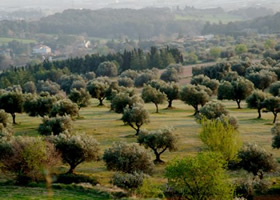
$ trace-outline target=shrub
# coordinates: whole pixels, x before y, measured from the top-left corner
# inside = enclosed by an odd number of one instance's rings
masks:
[[[71,132],[72,128],[72,122],[71,118],[67,116],[62,116],[64,117],[57,117],[51,118],[47,117],[43,118],[43,123],[39,125],[39,129],[38,130],[41,135],[57,135],[66,131],[67,131]]]
[[[125,143],[121,142],[123,143],[114,143],[112,147],[110,148],[105,150],[104,154],[103,159],[105,162],[108,170],[112,170],[119,171],[127,173],[139,172],[150,173],[152,172],[154,166],[151,157],[146,151],[144,148],[135,143],[129,144]]]
[[[200,111],[199,112],[201,116],[211,120],[212,119],[216,119],[224,115],[228,115],[228,111],[227,111],[225,106],[221,103],[217,101],[212,101],[207,103],[200,109]]]
[[[66,173],[68,174],[62,174],[57,177],[56,183],[68,184],[77,183],[75,184],[84,183],[90,183],[92,185],[97,185],[98,183],[98,182],[95,178],[79,174],[72,174]]]
[[[15,174],[19,182],[25,181],[29,179],[35,181],[43,180],[43,173],[46,169],[50,174],[54,168],[60,161],[60,156],[55,149],[55,148],[51,143],[43,141],[41,138],[29,137],[17,137],[7,144],[11,146],[9,147],[11,150],[8,155],[7,155],[1,160],[2,166],[1,164],[1,169],[5,172],[9,172]]]
[[[99,148],[99,144],[93,137],[86,135],[72,135],[60,134],[60,135],[53,137],[52,140],[56,148],[61,154],[62,158],[65,163],[69,164],[70,168],[68,172],[69,173],[74,173],[75,168],[80,164],[83,162],[86,162],[95,161],[99,159],[99,153],[100,149]]]
[[[112,179],[113,186],[114,185],[118,187],[129,191],[133,191],[137,189],[137,188],[143,184],[144,174],[142,173],[131,173],[133,174],[125,173],[115,173]]]
[[[7,113],[3,110],[0,110],[0,124],[2,124],[5,128],[8,124],[8,117]]]
[[[275,170],[277,166],[277,163],[272,154],[254,144],[249,144],[244,146],[242,150],[238,153],[238,157],[240,160],[239,164],[238,164],[240,168],[242,168],[247,171],[252,173],[255,176],[259,176],[260,179],[263,179],[264,172],[270,172]]]
[[[178,82],[179,80],[179,78],[177,70],[173,68],[168,68],[170,69],[166,69],[161,75],[160,79],[166,82]]]
[[[233,199],[233,192],[234,188],[230,182],[228,177],[224,168],[225,163],[220,157],[220,156],[214,153],[200,153],[194,157],[187,157],[183,159],[179,160],[174,160],[168,164],[167,168],[166,166],[165,176],[168,180],[168,186],[179,196],[188,199]]]
[[[35,94],[36,92],[36,87],[33,81],[28,81],[30,82],[26,82],[23,86],[23,89],[24,93],[28,93]]]
[[[90,99],[91,97],[89,93],[84,89],[76,90],[78,89],[72,89],[69,95],[69,99],[73,102],[77,104],[79,109],[85,107],[89,106],[90,104]]]
[[[142,185],[138,187],[137,192],[136,190],[137,195],[141,197],[142,198],[158,198],[163,199],[165,197],[163,192],[160,186],[150,179],[146,178],[143,181]]]
[[[206,120],[202,120],[202,129],[199,135],[200,138],[210,151],[212,151],[220,153],[226,161],[230,161],[235,160],[237,159],[237,155],[240,149],[242,144],[241,141],[238,131],[236,131],[234,127],[229,124],[229,122],[214,121]]]

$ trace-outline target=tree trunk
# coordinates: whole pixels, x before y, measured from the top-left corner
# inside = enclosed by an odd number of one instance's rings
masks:
[[[272,113],[274,114],[274,118],[273,123],[275,123],[277,118],[277,113]]]
[[[261,109],[258,109],[258,119],[261,119],[262,115],[261,117]]]
[[[140,132],[140,128],[138,127],[136,130],[136,136],[138,136]]]
[[[99,106],[103,106],[104,104],[103,103],[103,99],[100,98],[99,101],[99,103],[100,101]]]
[[[14,126],[16,123],[16,114],[15,113],[11,113],[11,114],[13,121]]]
[[[70,165],[70,168],[68,172],[66,173],[69,174],[74,174],[74,171],[76,167],[76,165],[72,165],[74,164]]]
[[[156,113],[159,113],[158,104],[155,104],[156,108]]]
[[[199,112],[197,104],[195,107],[194,105],[195,111],[194,116],[196,116]]]
[[[241,104],[240,106],[241,101],[240,100],[236,100],[238,107],[238,109],[241,109]]]
[[[168,103],[168,108],[172,108],[172,100],[169,100]]]
[[[155,155],[156,155],[156,159],[154,161],[155,164],[163,163],[164,162],[160,159],[160,155],[162,154],[160,154],[156,151],[154,151]]]

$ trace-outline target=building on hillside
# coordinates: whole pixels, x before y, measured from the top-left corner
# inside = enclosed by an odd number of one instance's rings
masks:
[[[33,54],[46,55],[51,54],[52,50],[51,52],[51,48],[45,45],[38,45],[34,47],[33,48],[32,50]]]

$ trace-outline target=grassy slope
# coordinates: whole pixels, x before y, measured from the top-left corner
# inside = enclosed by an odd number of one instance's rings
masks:
[[[0,45],[6,44],[14,40],[25,44],[36,43],[38,42],[35,40],[22,39],[12,38],[0,37]]]

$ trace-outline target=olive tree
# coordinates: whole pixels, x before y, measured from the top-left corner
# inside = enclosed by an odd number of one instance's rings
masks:
[[[128,87],[133,87],[134,86],[134,82],[131,78],[127,77],[122,77],[124,78],[120,78],[118,81],[119,86]]]
[[[227,116],[229,113],[225,106],[225,105],[218,101],[209,101],[211,102],[207,102],[199,111],[199,114],[203,117],[210,120],[220,118],[222,116]]]
[[[7,127],[8,123],[8,117],[7,113],[3,110],[0,110],[0,124],[4,125],[3,126],[3,127]]]
[[[0,96],[0,109],[2,109],[6,111],[4,112],[11,114],[13,120],[13,124],[16,124],[16,113],[22,113],[23,111],[23,106],[24,98],[22,94],[23,93],[11,92],[7,92],[1,95]]]
[[[255,109],[257,109],[258,113],[258,119],[262,118],[261,117],[261,110],[265,107],[264,102],[269,96],[270,95],[266,93],[259,90],[255,90],[250,96],[248,96],[246,100],[248,108]]]
[[[56,115],[63,116],[68,115],[72,117],[73,118],[79,115],[79,111],[78,106],[77,104],[72,102],[72,101],[68,99],[64,99],[56,102],[53,106],[51,111],[50,116],[53,117],[58,116]]]
[[[60,85],[59,85],[56,83],[48,80],[46,81],[40,80],[39,82],[38,80],[37,87],[37,92],[47,92],[52,95],[54,95],[62,93],[62,91],[60,89]]]
[[[215,153],[208,152],[210,153],[200,153],[194,157],[189,156],[182,159],[176,159],[169,163],[165,170],[165,176],[168,180],[168,186],[175,194],[171,194],[173,198],[176,194],[180,198],[188,199],[192,200],[211,199],[233,199],[234,188],[230,181],[225,169],[224,170],[225,162]]]
[[[173,101],[179,99],[179,85],[175,83],[167,83],[169,84],[165,84],[160,87],[159,90],[165,94],[166,94],[167,99],[168,103],[168,108],[172,108],[172,105]]]
[[[179,80],[179,76],[177,70],[173,68],[169,68],[167,69],[161,74],[160,79],[166,82],[178,82]]]
[[[51,140],[53,144],[54,144],[56,148],[61,154],[62,160],[70,166],[68,173],[74,173],[74,171],[78,165],[84,162],[88,162],[95,161],[99,160],[100,155],[100,151],[99,144],[92,136],[86,135],[77,135],[59,134],[61,135],[54,136]]]
[[[274,96],[279,96],[280,92],[280,81],[276,81],[278,82],[274,82],[274,83],[270,85],[269,89],[269,93],[270,93]]]
[[[90,100],[91,96],[90,96],[89,92],[84,89],[76,90],[78,89],[72,89],[69,95],[69,99],[73,102],[77,104],[79,109],[84,108],[82,107],[86,107],[90,105]]]
[[[92,81],[88,83],[87,88],[88,91],[92,97],[93,98],[95,98],[99,100],[99,104],[100,106],[104,105],[103,102],[104,99],[106,98],[105,93],[107,89],[109,86],[106,82],[96,81]]]
[[[263,179],[264,172],[269,172],[274,171],[277,167],[277,163],[272,154],[266,151],[265,149],[261,148],[255,144],[249,144],[244,146],[242,150],[238,153],[238,157],[240,160],[238,166],[251,173],[255,176],[259,176],[260,179]]]
[[[150,173],[153,171],[154,165],[152,159],[150,155],[144,148],[140,146],[136,143],[132,143],[128,144],[128,143],[121,142],[119,143],[114,143],[110,148],[105,150],[103,158],[104,161],[108,170],[119,171],[127,173],[140,172],[146,173]]]
[[[154,153],[156,157],[157,158],[153,161],[156,163],[161,163],[163,162],[160,157],[166,150],[173,151],[174,151],[178,148],[176,148],[177,137],[176,137],[171,129],[159,129],[161,130],[151,131],[147,131],[145,130],[140,132],[140,133],[137,140],[140,145],[142,145],[146,148],[150,148]]]
[[[195,110],[194,116],[195,115],[199,113],[199,109],[198,107],[199,105],[203,106],[209,101],[210,97],[208,93],[200,86],[186,85],[180,92],[180,99],[187,104],[192,106]]]
[[[141,103],[139,104],[143,103],[143,100],[139,96],[134,94],[134,93],[125,92],[121,92],[117,94],[116,94],[112,101],[111,106],[112,110],[113,110],[117,113],[123,113],[125,108],[127,107],[131,109],[134,104]]]
[[[27,95],[24,100],[23,106],[24,112],[26,112],[28,115],[33,117],[38,116],[43,117],[49,115],[50,115],[53,106],[57,100],[54,96],[50,96],[50,95],[43,96]]]
[[[146,104],[151,102],[155,104],[156,108],[156,113],[160,112],[159,111],[158,106],[158,104],[163,104],[167,99],[166,95],[159,90],[158,90],[154,88],[149,85],[145,85],[145,86],[142,91],[142,98]]]
[[[122,118],[122,121],[130,126],[136,131],[136,135],[138,135],[140,131],[141,126],[150,122],[149,115],[147,111],[142,104],[136,104],[129,108],[125,108],[124,111]]]
[[[275,122],[273,129],[272,127],[271,132],[273,135],[274,136],[272,140],[273,140],[272,145],[273,148],[275,148],[279,149],[280,147],[280,124],[278,121],[276,124]]]
[[[255,88],[257,88],[263,91],[270,86],[273,82],[277,81],[277,75],[273,72],[266,70],[262,70],[259,72],[255,72],[251,73],[245,77],[249,80],[254,84]]]
[[[254,86],[253,83],[248,80],[243,78],[239,78],[238,80],[230,82],[226,81],[222,82],[219,87],[218,90],[218,99],[221,100],[225,99],[230,100],[235,100],[238,106],[238,109],[241,109],[241,101],[246,99],[253,91],[254,90]]]
[[[215,79],[211,79],[208,77],[204,75],[196,75],[198,76],[194,76],[191,80],[191,84],[194,85],[203,85],[211,89],[214,95],[215,94],[216,94],[219,84],[219,81]]]
[[[275,123],[277,119],[278,114],[280,111],[280,97],[269,97],[265,99],[263,103],[265,109],[268,111],[272,112],[274,116],[273,123]]]
[[[98,67],[96,71],[96,75],[99,76],[103,76],[114,77],[118,75],[118,69],[115,63],[113,62],[106,61],[106,62],[101,63]]]
[[[41,124],[39,125],[38,132],[42,135],[57,135],[59,134],[67,131],[70,132],[72,131],[73,126],[71,118],[67,116],[62,116],[64,117],[53,117],[55,118],[44,117]]]
[[[30,82],[26,82],[23,86],[23,91],[24,93],[28,93],[35,94],[37,89],[36,90],[36,86],[34,82],[32,81],[28,81]]]

